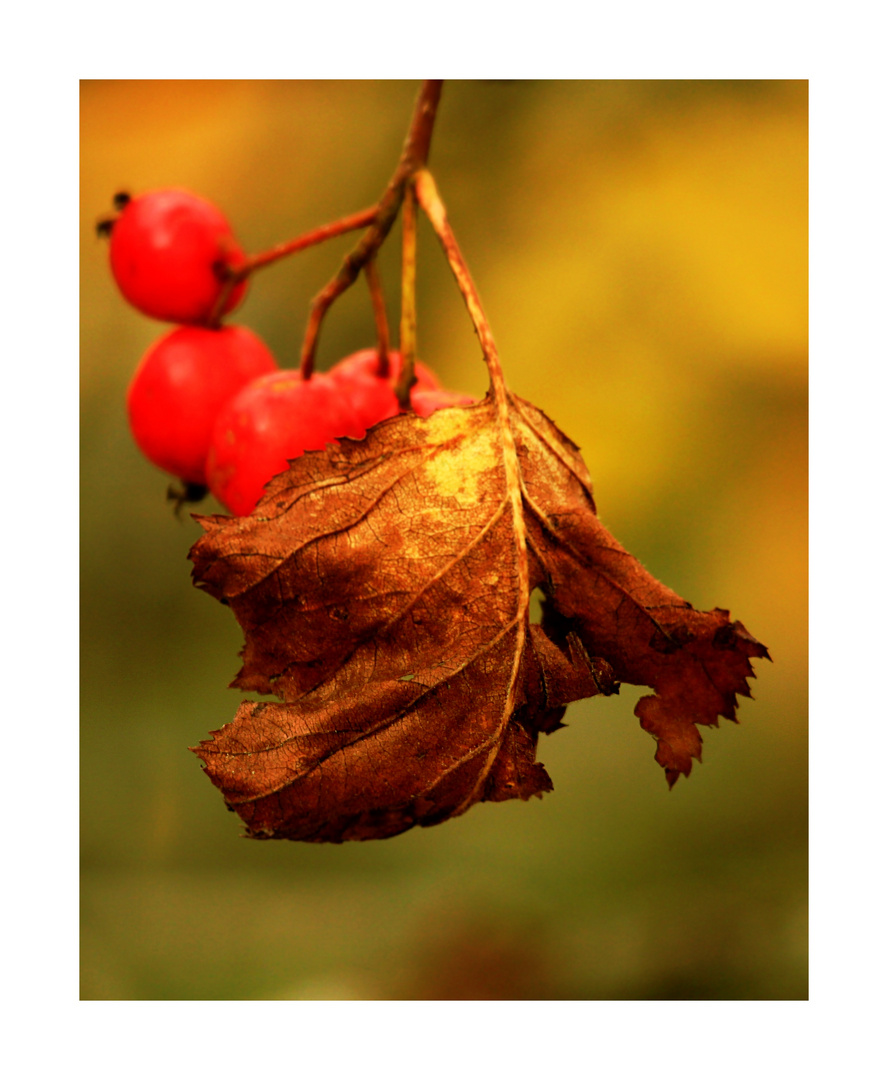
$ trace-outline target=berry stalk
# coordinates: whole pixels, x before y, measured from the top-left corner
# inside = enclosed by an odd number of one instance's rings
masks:
[[[403,203],[402,234],[401,313],[399,335],[399,347],[402,358],[402,367],[395,389],[400,408],[409,408],[410,390],[415,378],[414,373],[416,350],[416,197],[412,184],[407,184]]]
[[[369,260],[364,268],[372,303],[377,336],[377,343],[378,365],[376,375],[382,379],[388,379],[390,372],[389,347],[390,343],[388,324],[383,291],[376,258]]]
[[[373,223],[352,251],[347,254],[338,272],[312,302],[301,354],[300,369],[304,379],[310,378],[313,371],[319,333],[324,317],[334,301],[352,285],[367,262],[374,257],[387,236],[399,212],[409,180],[426,166],[443,80],[424,80],[415,105],[410,127],[398,165],[385,191],[379,201]]]
[[[244,267],[234,273],[235,278],[244,277],[253,271],[306,248],[351,231],[366,227],[375,219],[376,207],[374,206],[312,230],[289,241],[277,245],[265,252],[249,258]]]
[[[225,283],[212,315],[210,325],[217,327],[229,297],[236,286],[257,270],[274,263],[281,259],[338,236],[371,225],[378,209],[374,206],[316,228],[271,248],[257,255],[251,256],[240,266],[235,269],[224,263],[216,268]]]

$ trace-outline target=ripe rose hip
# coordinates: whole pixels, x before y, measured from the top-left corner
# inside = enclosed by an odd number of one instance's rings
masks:
[[[365,429],[348,405],[340,385],[328,375],[317,373],[305,381],[298,371],[279,371],[259,378],[245,387],[223,407],[214,425],[207,462],[207,482],[212,492],[232,513],[241,516],[251,513],[259,500],[268,481],[288,469],[288,461],[308,450],[319,450],[343,436],[362,437]]]
[[[126,300],[147,316],[170,322],[200,325],[208,324],[224,285],[218,269],[224,265],[234,268],[244,265],[245,256],[223,214],[206,200],[181,189],[160,189],[126,200],[121,196],[122,211],[110,226],[110,259],[113,276]],[[243,298],[248,284],[244,280],[233,289],[222,314],[231,311]]]
[[[184,326],[167,333],[150,347],[141,360],[128,389],[127,406],[131,430],[138,446],[146,457],[161,468],[188,483],[206,484],[206,460],[215,419],[223,405],[244,386],[260,375],[277,370],[275,359],[263,342],[244,326],[226,326],[217,330]]]

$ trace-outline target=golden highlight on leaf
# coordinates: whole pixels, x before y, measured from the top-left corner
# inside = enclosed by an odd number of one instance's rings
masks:
[[[198,517],[206,531],[191,551],[195,584],[230,606],[244,632],[243,667],[232,685],[244,691],[277,696],[278,702],[243,702],[232,722],[195,748],[211,779],[246,824],[248,836],[314,841],[382,838],[459,815],[476,803],[543,795],[553,784],[536,755],[539,734],[556,731],[569,701],[615,692],[623,681],[654,689],[636,708],[643,727],[658,740],[657,758],[671,785],[701,752],[698,726],[735,718],[736,694],[746,693],[751,660],[768,652],[722,609],[702,614],[651,577],[609,534],[597,519],[588,473],[577,449],[540,410],[502,390],[471,407],[442,409],[426,420],[403,414],[374,427],[363,439],[304,454],[271,483],[250,517]],[[541,624],[530,623],[530,593],[539,587],[547,597]]]

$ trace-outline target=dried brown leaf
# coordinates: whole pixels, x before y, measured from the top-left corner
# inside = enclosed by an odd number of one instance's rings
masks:
[[[698,725],[716,724],[719,715],[734,719],[737,693],[748,693],[749,658],[768,654],[725,610],[700,613],[649,575],[606,531],[597,518],[588,474],[577,447],[535,406],[505,393],[472,406],[440,410],[427,420],[400,415],[372,429],[365,438],[301,456],[271,484],[252,516],[199,518],[207,531],[192,550],[195,583],[229,605],[244,631],[243,667],[232,685],[245,691],[278,696],[279,702],[243,702],[233,721],[195,749],[210,777],[246,824],[249,836],[325,841],[384,837],[460,814],[478,801],[539,796],[553,785],[536,756],[538,734],[556,729],[569,701],[615,691],[622,680],[656,690],[636,707],[643,727],[658,739],[657,757],[671,784],[701,752]],[[537,587],[548,597],[541,625],[530,624],[530,594]]]

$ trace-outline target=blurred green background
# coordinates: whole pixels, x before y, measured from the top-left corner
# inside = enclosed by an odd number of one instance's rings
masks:
[[[704,761],[671,792],[632,711],[641,689],[570,707],[567,729],[543,739],[539,753],[556,786],[542,801],[479,806],[457,820],[383,841],[331,846],[249,842],[187,748],[232,718],[241,696],[226,687],[238,669],[239,630],[227,609],[191,587],[187,551],[201,530],[188,516],[177,522],[164,497],[168,479],[140,457],[127,432],[125,388],[143,350],[167,328],[130,310],[116,292],[94,227],[116,191],[183,185],[220,204],[247,250],[256,251],[374,202],[395,165],[419,84],[405,81],[86,81],[81,84],[82,484],[81,995],[87,999],[798,999],[807,997],[807,91],[806,82],[486,81],[445,83],[430,162],[487,310],[511,388],[540,405],[584,451],[603,522],[653,573],[699,608],[726,607],[771,649],[739,722],[704,732]],[[479,347],[436,241],[425,224],[419,233],[419,354],[453,387],[481,395],[487,384]],[[345,237],[264,270],[236,317],[262,335],[285,367],[296,363],[309,300],[333,273],[354,238]],[[374,341],[371,307],[361,282],[334,307],[322,331],[319,367]],[[395,328],[398,227],[380,262]]]

